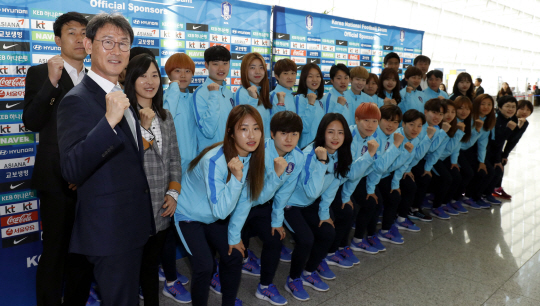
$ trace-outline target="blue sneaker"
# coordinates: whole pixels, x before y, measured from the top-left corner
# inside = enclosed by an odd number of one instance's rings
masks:
[[[280,261],[285,262],[291,262],[292,254],[292,250],[286,247],[282,244],[282,247],[280,255]]]
[[[183,284],[181,285],[187,285],[189,282],[189,278],[186,276],[182,275],[176,271],[177,277],[176,281],[177,280],[179,281]],[[158,272],[160,281],[166,281],[166,279],[164,271],[160,265]]]
[[[248,257],[251,258],[256,261],[259,266],[261,265],[260,261],[260,257],[259,259],[250,249],[247,250],[248,254]]]
[[[99,306],[101,305],[100,301],[93,298],[93,297],[89,295],[88,299],[86,303],[86,306]]]
[[[210,290],[219,295],[221,295],[221,289],[220,278],[218,273],[215,273],[211,281]]]
[[[166,281],[166,277],[164,271],[161,266],[159,266],[158,271],[158,275],[159,281]]]
[[[372,236],[367,238],[367,242],[373,247],[379,251],[379,252],[386,251],[386,249],[377,236],[378,235],[374,235]]]
[[[447,204],[441,206],[443,210],[446,214],[454,216],[459,215],[459,212],[452,207],[451,205]]]
[[[355,243],[353,239],[351,242],[351,249],[354,251],[358,251],[370,254],[376,254],[380,251],[376,248],[374,248],[364,237],[359,243]]]
[[[317,269],[317,271],[320,277],[327,280],[332,280],[336,278],[336,276],[331,269],[330,269],[326,260],[322,260],[320,264]]]
[[[354,254],[349,246],[347,246],[340,250],[339,251],[340,253],[342,257],[343,257],[354,264],[355,265],[360,263],[360,261]]]
[[[328,255],[324,261],[329,265],[334,265],[343,268],[352,268],[354,264],[341,255],[339,251],[337,251],[331,255]]]
[[[449,220],[450,218],[450,216],[444,212],[443,208],[441,207],[437,208],[435,208],[431,210],[430,214],[434,217],[444,220]]]
[[[166,281],[165,283],[164,281],[164,287],[162,291],[163,295],[170,298],[176,302],[181,303],[191,303],[191,300],[192,301],[190,292],[187,291],[182,284],[181,281],[177,280],[172,286],[168,286]]]
[[[399,231],[396,225],[394,224],[392,224],[390,230],[391,233],[396,237],[404,241],[404,238]]]
[[[395,224],[398,229],[405,230],[413,232],[419,232],[420,230],[420,228],[407,218],[405,218],[405,221],[401,222],[395,221]]]
[[[250,257],[249,257],[245,259],[242,268],[242,273],[245,274],[255,276],[260,276],[261,269],[256,260]]]
[[[97,301],[101,301],[101,299],[95,288],[96,288],[97,284],[93,283],[92,282],[92,286],[91,284],[89,295]]]
[[[490,194],[486,196],[485,195],[482,199],[486,202],[495,205],[501,205],[502,203],[502,202],[498,200],[491,194]]]
[[[236,298],[234,306],[243,306],[243,304],[242,300],[241,300],[238,298]]]
[[[457,212],[465,214],[466,213],[468,213],[468,210],[464,208],[461,202],[462,201],[453,201],[455,202],[450,202],[450,204]]]
[[[474,201],[471,199],[467,198],[462,201],[462,205],[470,208],[478,210],[482,208]]]
[[[390,232],[392,231],[387,231],[386,233],[382,233],[382,232],[380,229],[377,236],[381,241],[391,242],[389,243],[396,244],[403,244],[404,242],[403,240],[395,236]]]
[[[425,197],[422,202],[422,208],[431,209],[433,205],[432,206],[432,201],[431,201],[427,199],[429,198]]]
[[[255,296],[260,299],[263,300],[270,302],[273,305],[284,305],[288,304],[286,298],[281,295],[274,284],[270,284],[267,288],[263,289],[261,289],[261,284],[259,284],[256,291]]]
[[[308,286],[314,289],[314,290],[323,292],[329,290],[329,286],[323,281],[321,279],[317,272],[314,272],[309,275],[305,276],[303,272],[301,276],[301,277],[303,285]]]
[[[139,286],[139,293],[138,295],[139,299],[144,300],[144,296],[142,291],[142,287]]]
[[[491,208],[491,204],[487,202],[483,199],[479,199],[481,200],[476,201],[476,203],[479,207],[483,209],[487,209]]]
[[[306,290],[305,290],[303,286],[303,282],[301,278],[293,279],[295,280],[290,280],[290,278],[288,275],[286,282],[284,286],[286,291],[290,293],[294,298],[301,301],[305,301],[310,299],[310,297]]]

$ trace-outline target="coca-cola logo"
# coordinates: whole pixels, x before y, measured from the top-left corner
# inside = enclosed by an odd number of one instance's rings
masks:
[[[0,80],[0,87],[25,87],[25,78],[23,77],[1,77]]]
[[[7,220],[7,224],[8,226],[11,225],[19,224],[27,222],[32,221],[32,215],[31,213],[27,213],[17,216],[10,216]]]
[[[306,51],[304,50],[292,50],[292,54],[290,55],[301,56],[306,56]]]
[[[31,211],[33,212],[21,213],[23,214],[14,215],[7,217],[3,217],[1,220],[1,224],[3,227],[8,226],[17,225],[33,221],[35,221],[38,219],[38,215],[37,211]],[[8,234],[10,233],[5,233]]]

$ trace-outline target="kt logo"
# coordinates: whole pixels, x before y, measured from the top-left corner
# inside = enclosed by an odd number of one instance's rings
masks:
[[[6,214],[10,214],[15,212],[15,206],[11,205],[13,206],[5,206],[5,212]]]
[[[32,210],[32,202],[30,202],[23,205],[23,210],[25,211]]]
[[[5,67],[0,68],[0,74],[2,74],[7,75],[8,73],[8,67],[4,66]]]
[[[0,125],[0,133],[11,133],[10,128],[11,130],[11,126],[9,125]]]
[[[36,29],[45,29],[44,24],[45,26],[45,22],[44,21],[40,21],[36,20]]]
[[[27,68],[23,66],[19,67],[20,66],[16,66],[16,70],[17,74],[27,75],[26,74],[26,70]]]

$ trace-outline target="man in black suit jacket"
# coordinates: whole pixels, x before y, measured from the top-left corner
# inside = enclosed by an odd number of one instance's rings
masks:
[[[474,83],[474,84],[476,88],[476,96],[479,96],[480,94],[484,94],[484,90],[482,86],[481,87],[482,80],[481,78],[477,78]]]
[[[82,43],[85,36],[87,21],[83,15],[75,12],[69,12],[58,17],[53,26],[56,44],[61,48],[61,55],[53,56],[48,63],[29,68],[26,79],[25,100],[23,119],[26,128],[41,134],[31,184],[33,188],[39,191],[41,217],[43,229],[43,250],[37,270],[36,283],[37,305],[61,305],[65,272],[66,289],[64,293],[64,303],[71,305],[85,305],[88,297],[91,276],[86,259],[79,256],[68,255],[68,248],[74,219],[76,198],[75,186],[69,184],[61,175],[60,160],[57,137],[57,110],[59,102],[82,78],[85,73],[83,63],[87,55]]]
[[[126,96],[120,89],[117,78],[128,63],[130,47],[134,36],[132,28],[122,15],[102,13],[95,16],[88,24],[84,44],[86,50],[92,59],[91,69],[79,85],[75,86],[63,99],[58,110],[58,136],[62,173],[66,180],[77,185],[77,208],[70,246],[70,252],[85,255],[94,266],[93,272],[100,290],[103,306],[138,305],[139,277],[143,246],[151,235],[155,234],[155,228],[148,183],[143,166],[144,149],[137,117]]]

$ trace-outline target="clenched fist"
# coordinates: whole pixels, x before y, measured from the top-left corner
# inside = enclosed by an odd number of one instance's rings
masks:
[[[433,135],[435,134],[436,130],[434,127],[429,126],[427,129],[427,135],[429,139],[432,139]]]
[[[443,131],[448,132],[450,130],[451,126],[448,122],[443,122],[442,126],[442,130],[445,130]]]
[[[152,120],[153,120],[155,116],[155,112],[150,108],[144,108],[140,110],[139,111],[139,112],[141,124],[146,130],[149,130],[151,126]]]
[[[50,81],[53,86],[56,87],[61,77],[64,66],[64,62],[63,58],[59,55],[56,55],[51,58],[47,61],[48,75]]]
[[[391,99],[387,97],[383,100],[384,105],[397,105],[397,103],[395,99]]]
[[[480,131],[484,123],[481,119],[476,119],[474,123],[475,127],[477,131],[477,132],[481,132]]]
[[[466,130],[465,129],[465,124],[462,122],[458,122],[457,124],[457,128],[462,131]]]
[[[367,142],[368,148],[368,152],[371,156],[372,157],[374,156],[379,146],[379,144],[376,140],[372,139]]]
[[[345,106],[347,103],[347,101],[345,97],[339,96],[337,100],[337,104],[338,103],[343,106]]]
[[[411,93],[413,89],[413,87],[411,86],[407,86],[406,89],[407,93]]]
[[[252,85],[248,88],[247,89],[248,92],[251,97],[255,99],[258,99],[258,96],[257,87]]]
[[[414,145],[411,143],[409,142],[405,144],[404,147],[409,153],[412,153],[413,148],[414,150]]]
[[[243,169],[244,165],[243,164],[238,157],[233,157],[228,163],[228,167],[231,172],[231,174],[233,174],[239,182],[241,182],[243,177]]]
[[[518,127],[520,128],[525,124],[526,120],[525,118],[519,118],[518,121]]]
[[[317,96],[316,94],[312,93],[308,93],[306,97],[307,97],[308,103],[313,106],[315,103]]]
[[[318,147],[315,149],[315,153],[317,157],[317,159],[322,160],[327,160],[328,156],[327,157],[327,152],[326,148],[322,147]]]
[[[121,121],[124,115],[124,111],[129,108],[130,105],[129,100],[126,95],[121,91],[116,91],[106,95],[106,112],[105,116],[108,122],[111,126],[113,128]]]
[[[512,131],[516,128],[517,124],[516,122],[510,120],[507,124],[507,127],[511,129]]]
[[[403,135],[399,133],[395,133],[394,136],[394,144],[398,149],[399,147],[402,143],[404,139],[404,136]]]
[[[285,106],[285,95],[287,95],[283,92],[278,92],[276,95],[278,99],[278,101],[277,105],[280,106]]]
[[[282,157],[278,157],[274,159],[274,169],[278,177],[280,177],[284,172],[288,165],[287,161]]]
[[[210,91],[215,91],[219,90],[219,85],[216,83],[212,83],[207,86],[209,92]]]

